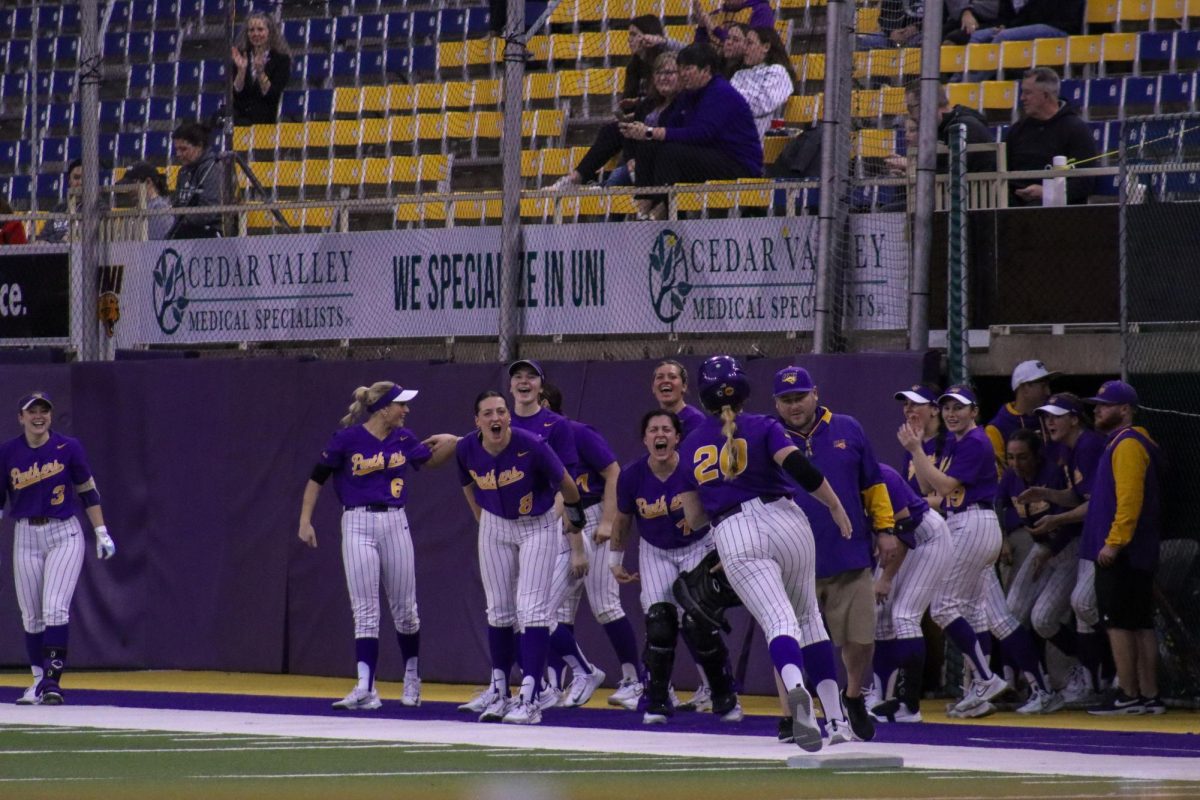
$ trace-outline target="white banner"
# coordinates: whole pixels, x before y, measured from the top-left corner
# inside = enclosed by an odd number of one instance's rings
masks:
[[[337,234],[258,236],[230,239],[110,244],[106,266],[124,268],[117,345],[226,343],[252,341],[370,339],[497,335],[501,279],[499,228],[468,227]],[[537,335],[808,331],[813,325],[817,218],[809,217],[526,226],[520,297],[526,334]],[[878,330],[907,329],[909,267],[903,214],[852,215],[852,274],[847,277],[845,311],[849,328]]]

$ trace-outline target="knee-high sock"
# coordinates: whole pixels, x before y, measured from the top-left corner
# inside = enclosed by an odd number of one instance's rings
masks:
[[[1073,623],[1062,625],[1059,628],[1049,640],[1054,645],[1063,653],[1068,656],[1077,656],[1079,651],[1078,636]]]
[[[581,650],[573,633],[573,625],[559,623],[549,635],[549,672],[553,673],[555,669],[555,658],[571,668],[575,674],[589,674],[593,671],[593,667]],[[558,688],[563,688],[563,674],[560,670],[557,675]]]
[[[638,655],[636,636],[628,617],[623,617],[603,624],[604,630],[620,662],[624,679],[642,679],[645,673]]]
[[[1078,658],[1081,664],[1087,671],[1092,684],[1092,691],[1099,690],[1103,661],[1103,654],[1106,647],[1106,634],[1096,630],[1085,633],[1078,633],[1077,637],[1078,645]]]
[[[364,637],[355,639],[355,646],[358,681],[360,687],[367,691],[373,690],[379,650],[379,642],[377,637]]]
[[[397,632],[397,638],[401,655],[405,668],[405,680],[418,676],[419,642],[420,636],[419,632],[408,634]]]
[[[510,626],[488,626],[488,644],[492,670],[491,679],[492,687],[506,696],[509,694],[509,677],[516,650],[516,634]]]
[[[891,684],[892,678],[897,669],[898,665],[895,654],[897,640],[876,640],[873,656],[873,672],[878,686],[881,699],[886,700],[891,698],[895,688]]]
[[[64,624],[55,626],[46,626],[43,635],[43,659],[42,666],[45,679],[59,681],[65,668],[67,649],[69,624]]]
[[[536,698],[541,681],[541,676],[545,675],[547,657],[549,646],[549,628],[542,626],[530,626],[525,628],[520,643],[520,660],[523,673],[520,693],[522,701],[531,702]]]
[[[944,628],[945,633],[954,643],[966,658],[970,660],[978,676],[983,679],[991,678],[992,673],[987,663],[987,657],[981,640],[986,637],[976,635],[970,624],[963,617],[958,617]]]
[[[832,643],[827,640],[812,644],[802,649],[805,670],[808,680],[815,688],[816,693],[821,701],[826,721],[844,722],[844,717],[837,677],[836,659]]]
[[[910,711],[917,711],[923,694],[923,681],[926,653],[926,645],[923,637],[913,637],[895,641],[896,659],[900,669],[900,675],[896,689],[896,696],[903,701]]]
[[[1031,686],[1035,686],[1044,692],[1049,690],[1048,683],[1031,634],[1024,626],[1018,626],[1016,630],[1000,642],[1003,651],[1012,665],[1023,674]]]

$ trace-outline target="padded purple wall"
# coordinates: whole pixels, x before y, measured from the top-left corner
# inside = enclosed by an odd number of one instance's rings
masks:
[[[320,547],[310,551],[295,538],[301,493],[316,455],[346,410],[353,387],[389,378],[421,390],[408,420],[414,432],[465,432],[472,427],[472,400],[482,388],[507,388],[507,376],[498,365],[434,365],[393,362],[169,361],[0,367],[0,379],[12,404],[29,389],[44,388],[56,399],[56,429],[83,439],[104,499],[105,516],[119,548],[117,559],[102,565],[90,548],[73,608],[70,662],[81,667],[166,668],[352,675],[353,634],[341,563],[338,505],[331,488],[324,489],[314,519]],[[451,465],[415,475],[409,514],[416,544],[418,596],[423,632],[422,672],[428,680],[482,683],[486,675],[484,600],[475,552],[475,531]],[[859,418],[884,461],[899,461],[894,436],[900,415],[891,394],[920,378],[921,357],[910,353],[797,358],[814,374],[824,404]],[[654,362],[546,363],[548,376],[564,390],[567,412],[601,429],[623,462],[640,454],[636,422],[654,404],[649,390]],[[8,559],[4,558],[0,592],[0,665],[24,664],[20,623]],[[612,676],[618,671],[605,636],[586,610],[577,627],[585,649]],[[757,391],[750,410],[769,411],[770,377],[789,361],[760,359],[746,365]],[[760,634],[748,665],[747,689],[767,694],[774,685]],[[395,638],[382,636],[380,676],[394,680],[402,673]],[[745,612],[736,612],[730,647],[737,656],[749,621]],[[641,634],[637,587],[624,587],[625,606]],[[677,669],[680,687],[694,685],[694,671],[684,662]],[[5,519],[0,555],[11,556],[11,523]],[[20,433],[12,417],[2,436]],[[683,359],[694,370],[700,359]]]

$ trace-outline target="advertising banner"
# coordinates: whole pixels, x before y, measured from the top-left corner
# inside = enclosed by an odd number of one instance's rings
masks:
[[[64,247],[60,252],[33,252],[31,248],[6,247],[4,255],[0,255],[0,342],[13,344],[41,340],[68,340],[70,336],[70,255]]]

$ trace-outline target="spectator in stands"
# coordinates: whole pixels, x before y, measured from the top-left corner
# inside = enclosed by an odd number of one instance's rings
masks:
[[[981,29],[1000,25],[1002,20],[1002,9],[1006,4],[1005,0],[946,0],[945,9],[945,20],[943,30],[943,41],[950,44],[965,45],[975,33]]]
[[[692,15],[698,21],[696,41],[707,41],[711,38],[721,39],[732,25],[740,23],[750,27],[773,27],[776,18],[770,0],[725,0],[711,13],[705,9],[702,0],[693,0]]]
[[[938,86],[938,140],[948,145],[954,124],[966,125],[968,145],[995,143],[995,139],[982,114],[964,105],[951,106],[945,86]],[[996,170],[996,159],[994,151],[968,152],[967,161],[968,170],[972,172],[988,172]],[[905,100],[909,117],[919,122],[921,81],[912,81],[905,87]],[[938,156],[938,172],[945,172],[948,168],[947,157]]]
[[[291,58],[287,44],[273,18],[264,12],[253,12],[248,16],[236,44],[232,49],[231,56],[235,70],[233,80],[233,107],[235,123],[241,125],[277,123],[280,100],[290,75]]]
[[[783,107],[795,89],[796,77],[785,46],[773,26],[751,28],[747,35],[742,69],[738,70],[731,80],[731,84],[746,100],[753,114],[760,138],[769,130],[773,119],[781,115]]]
[[[636,186],[664,186],[681,182],[698,183],[710,180],[731,180],[747,177],[761,177],[763,170],[763,149],[749,104],[717,71],[719,62],[716,52],[706,44],[692,44],[680,51],[677,61],[683,94],[679,100],[682,117],[678,124],[651,127],[642,122],[621,123],[622,135],[640,144],[636,149]],[[662,219],[665,215],[665,204],[659,197],[639,198],[639,215]]]
[[[645,97],[653,84],[653,75],[654,65],[659,55],[668,50],[678,51],[683,45],[667,38],[662,22],[659,18],[652,15],[642,15],[631,20],[628,32],[628,42],[631,58],[626,66],[624,87],[622,93],[622,100],[639,100]]]
[[[78,200],[78,194],[81,190],[83,173],[82,160],[76,159],[69,163],[66,173],[68,185],[68,191],[66,195],[51,211],[56,214],[66,214],[71,213],[75,210]],[[45,222],[37,237],[39,241],[47,243],[61,243],[66,241],[70,228],[70,220],[66,218],[60,218]]]
[[[149,210],[167,209],[172,207],[167,197],[168,192],[166,178],[154,165],[144,161],[139,161],[130,167],[118,183],[128,185],[140,185],[144,187],[146,198],[145,208]],[[147,215],[147,237],[151,240],[167,239],[175,223],[175,216],[164,214]]]
[[[860,50],[883,49],[891,47],[921,47],[921,26],[924,4],[923,0],[882,0],[880,7],[879,25],[880,33],[859,34],[856,39],[856,48]]]
[[[719,57],[719,73],[728,79],[744,66],[744,58],[746,46],[747,35],[750,29],[748,25],[737,23],[729,27],[717,40],[713,45]],[[698,36],[697,43],[705,43]]]
[[[1081,33],[1087,0],[1026,0],[1018,7],[1018,2],[1005,3],[1000,25],[978,29],[970,36],[969,43],[999,43],[1007,41],[1030,41],[1040,38],[1061,38]]]
[[[181,167],[177,179],[177,189],[173,204],[177,208],[191,208],[224,205],[225,172],[216,155],[208,146],[208,130],[195,123],[184,123],[173,132],[173,145]],[[213,238],[221,236],[221,219],[219,214],[198,214],[194,215],[178,215],[168,237],[172,239]]]
[[[623,153],[622,162],[605,180],[605,186],[632,186],[635,172],[635,153],[628,140],[621,133],[618,120],[601,127],[594,142],[575,169],[560,178],[548,188],[552,190],[560,190],[593,181],[601,168],[616,154]],[[650,127],[667,124],[672,120],[667,110],[680,92],[675,52],[668,51],[659,55],[655,63],[654,83],[636,112],[627,121],[639,119]]]
[[[0,224],[0,245],[26,244],[27,239],[23,223],[19,220],[2,220]],[[0,196],[0,215],[10,215],[14,212],[7,198]]]
[[[1009,130],[1005,138],[1008,169],[1014,171],[1046,169],[1051,163],[1054,156],[1066,156],[1069,164],[1089,160],[1096,156],[1096,146],[1088,127],[1074,108],[1060,99],[1060,79],[1055,71],[1046,67],[1037,67],[1026,72],[1021,83],[1021,103],[1024,114]],[[1040,179],[1009,180],[1009,202],[1013,205],[1037,206],[1042,204],[1042,184]],[[1092,190],[1093,178],[1067,178],[1067,203],[1072,204],[1085,203]]]

